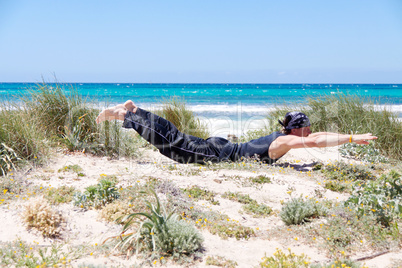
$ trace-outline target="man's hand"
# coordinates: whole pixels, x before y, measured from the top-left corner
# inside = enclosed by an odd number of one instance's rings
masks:
[[[364,134],[352,135],[352,142],[355,142],[356,144],[365,145],[369,144],[369,140],[373,140],[378,138],[377,137],[372,135],[372,133],[368,133]]]

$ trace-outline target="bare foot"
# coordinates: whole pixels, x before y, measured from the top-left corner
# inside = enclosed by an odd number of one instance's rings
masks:
[[[129,100],[124,103],[124,107],[128,110],[134,113],[136,113],[137,109],[137,106],[132,102],[134,101]]]
[[[96,123],[98,124],[104,121],[119,120],[124,120],[124,118],[127,112],[127,110],[124,106],[123,104],[119,104],[119,105],[105,109],[100,113],[96,119]]]
[[[134,113],[135,113],[137,109],[137,107],[130,99],[123,104],[120,104],[116,106],[105,109],[100,113],[96,119],[96,123],[100,123],[104,121],[119,120],[125,121],[124,120],[125,116],[128,110]]]

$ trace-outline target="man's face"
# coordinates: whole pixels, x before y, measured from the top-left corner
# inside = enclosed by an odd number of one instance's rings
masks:
[[[294,129],[291,130],[291,134],[294,135],[301,137],[306,137],[312,133],[310,129],[310,126],[306,126],[308,127],[305,127]]]

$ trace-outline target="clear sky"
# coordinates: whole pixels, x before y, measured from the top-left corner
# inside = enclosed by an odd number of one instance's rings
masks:
[[[0,0],[0,82],[41,82],[43,77],[48,82],[54,81],[54,76],[61,82],[92,82],[213,83],[402,83],[402,0],[179,0],[107,0]]]

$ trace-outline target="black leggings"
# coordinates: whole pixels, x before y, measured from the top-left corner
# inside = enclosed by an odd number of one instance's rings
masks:
[[[234,144],[223,138],[217,137],[208,138],[206,140],[180,132],[172,123],[165,119],[145,110],[138,108],[135,114],[129,111],[127,113],[122,127],[128,128],[132,128],[138,132],[142,137],[159,149],[160,153],[180,163],[195,163],[204,164],[209,161],[214,162],[218,162],[224,159],[227,159],[228,155],[233,151]]]

